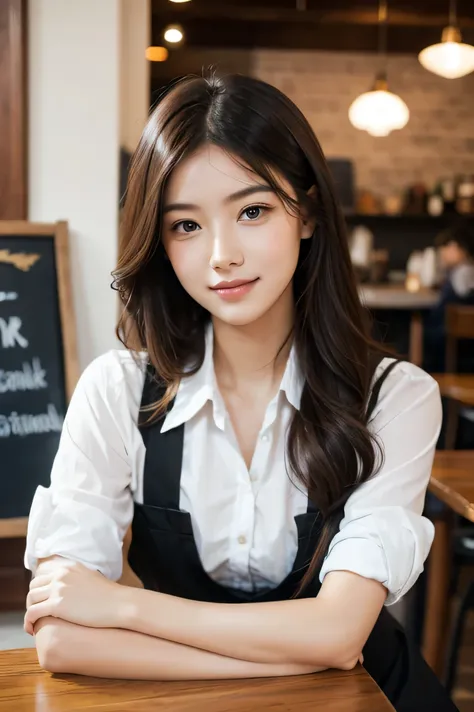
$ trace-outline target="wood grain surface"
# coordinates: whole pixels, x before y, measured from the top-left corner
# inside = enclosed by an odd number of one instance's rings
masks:
[[[27,215],[27,192],[28,184],[27,159],[27,0],[1,0],[0,5],[0,178],[0,219],[25,219]]]
[[[244,712],[267,710],[286,712],[301,712],[320,709],[326,712],[393,712],[392,706],[362,667],[349,672],[333,671],[311,675],[293,677],[227,681],[153,682],[109,680],[70,675],[52,675],[41,670],[37,664],[35,649],[0,651],[0,711],[5,712],[73,712],[80,710],[148,712],[165,709],[170,712]]]
[[[436,452],[432,473],[429,486],[429,490],[456,512],[474,523],[474,450],[463,450],[455,451],[445,450]]]
[[[442,373],[438,374],[430,374],[439,384],[441,395],[454,399],[465,405],[474,406],[474,374],[463,374]]]
[[[362,284],[359,288],[360,299],[365,306],[370,309],[418,310],[428,309],[434,306],[437,302],[439,298],[439,294],[437,290],[425,288],[421,288],[417,291],[413,292],[409,291],[402,285],[381,284],[381,285]]]

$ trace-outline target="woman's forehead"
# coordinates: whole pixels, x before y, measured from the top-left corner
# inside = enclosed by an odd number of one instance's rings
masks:
[[[224,201],[231,195],[248,187],[267,185],[266,181],[239,158],[219,147],[211,144],[206,144],[177,165],[169,178],[165,192],[165,203],[183,202],[198,204],[210,199],[214,202],[219,201]],[[279,181],[283,188],[285,181]]]

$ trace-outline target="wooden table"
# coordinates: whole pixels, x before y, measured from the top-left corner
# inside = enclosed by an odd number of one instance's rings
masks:
[[[35,649],[0,651],[0,710],[6,712],[74,712],[80,710],[149,712],[164,710],[168,712],[255,712],[268,709],[284,712],[301,712],[320,709],[326,712],[393,712],[393,708],[377,686],[361,666],[350,672],[331,671],[323,673],[295,677],[226,681],[174,682],[146,682],[109,680],[70,675],[52,675],[41,670],[37,664]]]
[[[433,307],[438,301],[439,293],[434,289],[421,288],[417,291],[408,291],[404,285],[389,284],[375,285],[362,284],[359,288],[359,292],[362,303],[371,310],[383,309],[390,310],[405,310],[411,312],[409,348],[409,360],[413,363],[421,366],[423,359],[423,330],[422,311]]]
[[[451,547],[452,541],[453,513],[457,513],[474,523],[474,450],[464,451],[436,451],[429,490],[451,508],[446,516],[435,520],[435,536],[429,559],[427,594],[423,641],[423,653],[426,660],[439,677],[443,674],[446,640],[449,624],[449,587],[452,552]]]
[[[425,288],[421,288],[416,291],[408,291],[403,284],[379,284],[381,285],[362,284],[359,288],[360,297],[365,306],[371,309],[381,309],[420,310],[431,308],[437,303],[440,293],[436,290]]]
[[[465,405],[474,406],[474,374],[461,374],[442,373],[438,374],[429,374],[437,381],[440,388],[441,395],[455,400]]]

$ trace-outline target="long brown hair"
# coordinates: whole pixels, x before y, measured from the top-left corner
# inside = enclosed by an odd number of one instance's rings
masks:
[[[293,476],[307,487],[309,496],[322,514],[320,541],[301,585],[298,594],[316,573],[338,527],[345,502],[353,489],[373,475],[376,465],[376,441],[367,426],[367,401],[379,346],[369,338],[366,315],[360,303],[350,258],[344,221],[322,150],[311,128],[297,107],[277,89],[257,79],[238,75],[219,77],[188,77],[169,86],[152,113],[131,163],[122,221],[122,241],[119,261],[114,277],[124,308],[116,331],[125,346],[147,350],[151,364],[166,387],[166,396],[154,407],[154,416],[163,415],[182,377],[200,368],[204,355],[204,332],[211,315],[183,290],[164,252],[161,237],[161,209],[166,183],[177,164],[207,142],[220,147],[247,166],[271,186],[289,210],[299,213],[303,209],[317,219],[313,238],[301,242],[300,254],[294,278],[295,319],[293,339],[305,382],[299,411],[294,413],[287,437],[287,461]],[[285,176],[297,196],[296,201],[284,192],[275,175]]]

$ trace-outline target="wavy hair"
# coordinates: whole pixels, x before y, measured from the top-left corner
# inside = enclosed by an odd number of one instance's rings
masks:
[[[331,539],[339,527],[345,502],[353,490],[376,471],[376,440],[368,428],[367,402],[378,355],[385,353],[370,337],[367,315],[361,305],[349,252],[345,224],[324,155],[310,125],[295,105],[277,89],[257,79],[239,75],[212,76],[189,76],[169,86],[153,110],[131,162],[122,220],[120,257],[113,277],[124,308],[116,332],[126,348],[147,350],[150,362],[166,388],[165,396],[153,406],[153,418],[162,416],[171,401],[182,378],[199,370],[204,358],[205,328],[211,315],[188,295],[176,277],[162,245],[162,203],[167,182],[174,168],[205,143],[219,146],[269,184],[290,211],[312,215],[317,221],[312,239],[303,240],[293,282],[295,309],[293,340],[304,379],[300,410],[294,413],[288,433],[286,450],[288,467],[294,478],[308,488],[309,496],[321,513],[321,537],[296,596],[317,573]],[[296,194],[296,201],[284,191],[276,176],[284,176]]]

